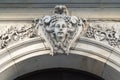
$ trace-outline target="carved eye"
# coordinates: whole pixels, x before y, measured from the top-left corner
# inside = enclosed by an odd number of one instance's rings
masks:
[[[58,24],[55,26],[58,28],[60,28],[60,25]]]

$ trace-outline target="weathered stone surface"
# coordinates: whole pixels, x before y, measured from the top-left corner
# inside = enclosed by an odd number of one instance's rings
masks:
[[[10,43],[6,48],[6,46],[1,50],[0,51],[0,57],[1,63],[0,67],[1,73],[0,71],[0,76],[2,80],[13,80],[14,78],[19,76],[33,71],[42,69],[49,68],[61,67],[78,69],[86,71],[100,76],[107,80],[119,80],[120,78],[120,63],[119,54],[120,56],[120,52],[119,45],[120,47],[119,40],[120,34],[119,30],[120,22],[120,18],[119,14],[120,12],[119,8],[103,8],[105,5],[102,8],[102,4],[97,5],[101,7],[97,8],[72,8],[75,6],[71,6],[70,11],[70,15],[73,15],[84,18],[87,18],[88,20],[87,28],[84,29],[88,30],[84,32],[83,36],[72,45],[70,49],[70,55],[59,54],[53,55],[55,56],[50,56],[50,48],[46,43],[44,38],[40,35],[29,38],[32,35],[29,35],[31,32],[32,34],[31,29],[29,33],[26,38],[20,37],[20,39],[15,38],[15,42],[13,37],[10,39],[13,40],[12,44],[10,41]],[[19,24],[16,22],[20,22],[18,23],[23,25],[22,26],[18,26],[17,29],[20,28],[17,32],[22,33],[26,35],[26,33],[32,26],[32,22],[35,18],[39,18],[44,15],[48,14],[52,14],[52,10],[49,8],[42,9],[40,8],[35,9],[31,8],[17,8],[13,6],[15,8],[7,8],[9,9],[0,8],[0,14],[1,12],[0,19],[0,30],[7,32],[10,32],[8,31],[11,25],[12,26],[17,27],[14,25]],[[27,26],[26,29],[22,28],[24,24],[30,24],[30,26]],[[119,2],[120,1],[116,0],[114,1],[110,1],[110,3],[115,3]],[[50,18],[51,17],[47,17],[48,19],[49,20],[45,20],[46,24],[49,22]],[[3,36],[2,41],[9,39]],[[74,17],[72,20],[72,24],[76,23],[75,22]],[[82,0],[78,5],[82,3],[82,2],[86,3],[86,2]],[[19,4],[22,1],[17,1],[15,2]],[[12,29],[13,33],[17,30]],[[102,3],[109,1],[107,0],[101,2],[104,2]],[[95,1],[100,2],[97,0],[93,0],[91,1]],[[3,26],[7,27],[3,29],[2,30]],[[89,30],[88,27],[92,27]],[[4,32],[3,34],[7,35]],[[78,2],[80,1],[76,1],[74,2]],[[61,25],[61,21],[59,25]],[[32,3],[31,0],[30,3]],[[36,29],[35,26],[34,29]],[[65,2],[68,0],[64,1]],[[58,13],[60,12],[55,12]],[[115,19],[110,19],[113,18]],[[34,31],[37,32],[39,31]]]

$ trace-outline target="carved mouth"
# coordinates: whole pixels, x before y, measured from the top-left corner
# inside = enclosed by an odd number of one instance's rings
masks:
[[[65,34],[62,32],[58,32],[58,36],[59,35]]]

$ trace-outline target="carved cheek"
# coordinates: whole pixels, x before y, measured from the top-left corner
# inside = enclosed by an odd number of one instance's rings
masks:
[[[55,32],[58,32],[60,27],[60,25],[58,23],[55,27]]]
[[[64,24],[63,27],[64,33],[67,33],[67,25]]]
[[[54,31],[55,31],[55,34],[57,34],[58,30],[56,27]]]

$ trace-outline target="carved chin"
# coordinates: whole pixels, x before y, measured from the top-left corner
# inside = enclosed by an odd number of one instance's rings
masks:
[[[65,39],[65,37],[61,36],[56,36],[57,38],[58,43],[59,42],[63,42]]]

